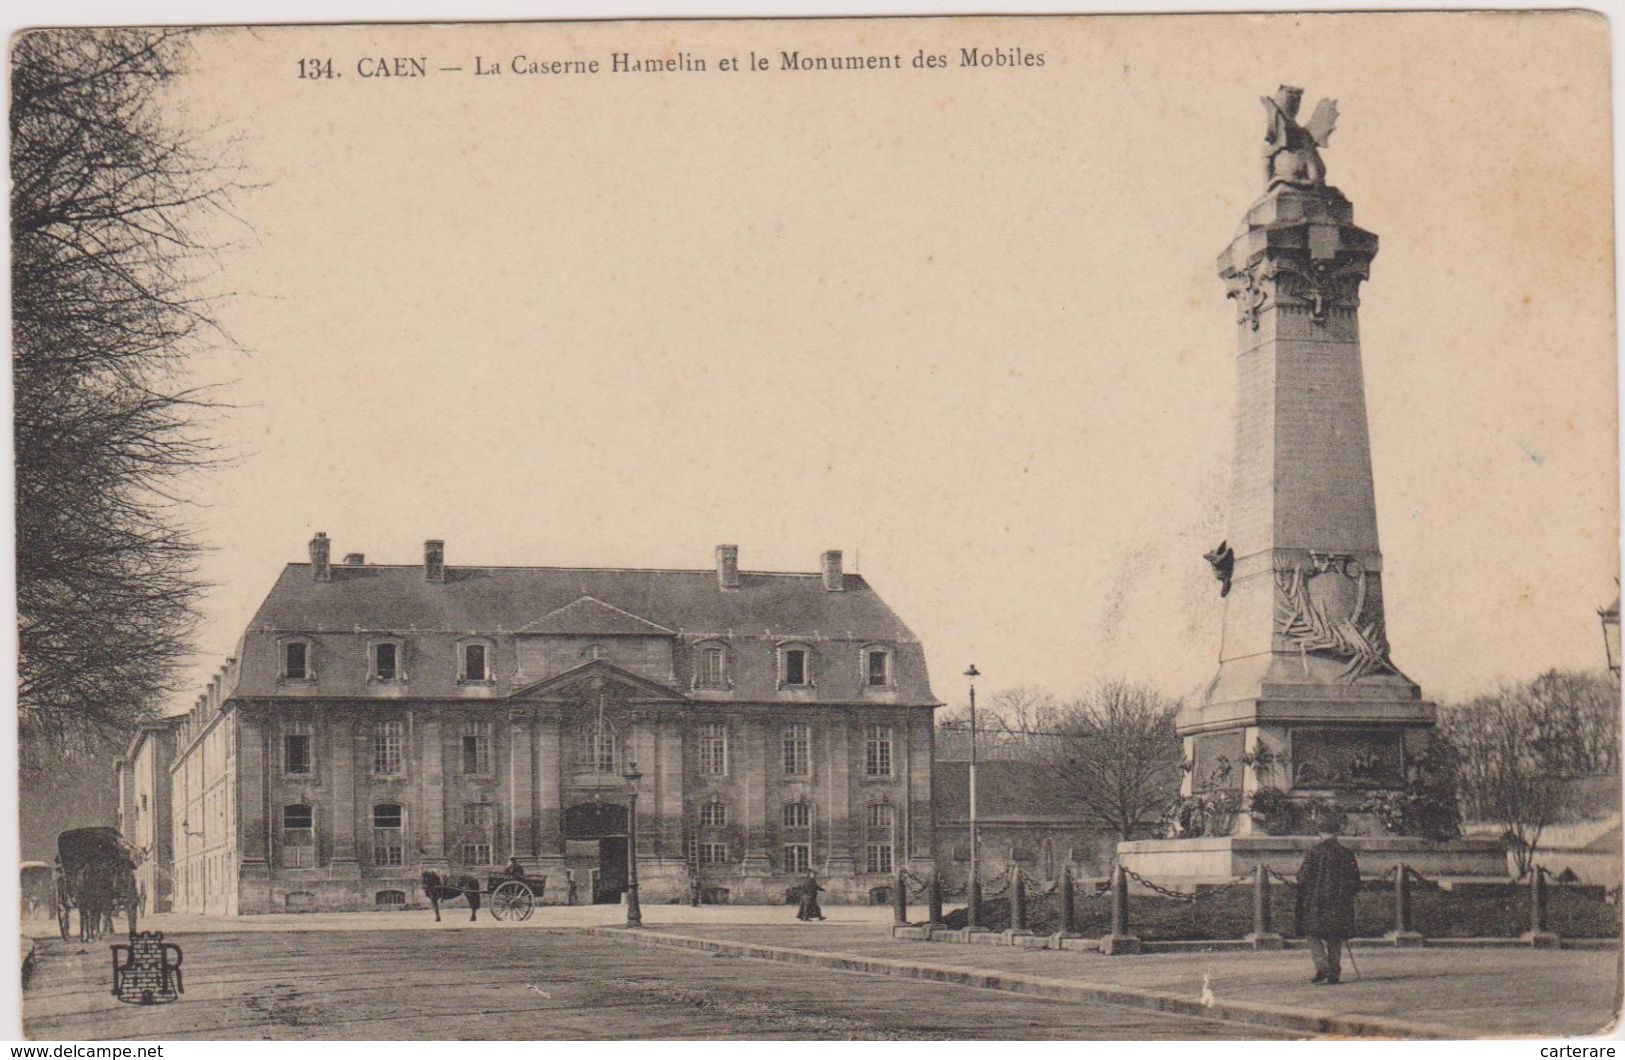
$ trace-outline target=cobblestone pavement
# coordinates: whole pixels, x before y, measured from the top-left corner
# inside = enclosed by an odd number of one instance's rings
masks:
[[[1309,984],[1310,956],[1301,948],[1280,952],[1226,951],[1105,957],[1095,952],[1024,950],[1001,946],[891,940],[887,932],[865,925],[662,924],[646,917],[646,924],[686,935],[1011,972],[1199,996],[1206,974],[1216,997],[1289,1006],[1315,1012],[1378,1017],[1446,1027],[1490,1037],[1589,1035],[1605,1032],[1620,1011],[1621,949],[1537,950],[1526,948],[1421,948],[1357,947],[1358,978],[1345,955],[1343,983],[1333,989]]]
[[[1054,1001],[962,987],[627,945],[566,930],[495,931],[452,921],[434,926],[440,930],[280,930],[169,932],[165,938],[183,945],[186,994],[175,1004],[145,1008],[122,1005],[111,999],[108,939],[93,945],[42,938],[24,1003],[25,1031],[33,1039],[466,1039],[485,1038],[600,1039],[675,1038],[758,1039],[1203,1039],[1279,1037],[1256,1027],[1108,1004]],[[851,925],[844,930],[876,935],[874,925]]]

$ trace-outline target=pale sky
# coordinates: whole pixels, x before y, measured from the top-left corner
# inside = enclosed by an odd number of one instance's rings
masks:
[[[180,117],[235,133],[250,189],[235,204],[253,232],[224,258],[222,319],[247,350],[204,359],[200,379],[233,381],[221,440],[242,458],[199,488],[210,581],[198,676],[220,664],[285,562],[301,560],[314,530],[376,562],[420,562],[423,538],[445,538],[448,563],[705,568],[717,543],[738,543],[744,569],[816,571],[820,551],[839,547],[925,643],[938,697],[959,702],[967,663],[984,671],[983,689],[1031,683],[1068,693],[1101,676],[1124,676],[1190,695],[1216,670],[1221,601],[1202,554],[1224,536],[1237,335],[1214,261],[1260,190],[1261,96],[1283,81],[1340,101],[1327,172],[1382,243],[1360,309],[1389,634],[1396,663],[1435,699],[1557,667],[1602,666],[1596,610],[1617,592],[1616,432],[1607,27],[1588,15],[1410,14],[254,30],[202,38]],[[599,58],[617,51],[709,57],[708,73],[472,77],[473,58]],[[778,52],[913,54],[947,53],[945,71],[781,72]],[[1044,53],[1042,68],[962,70],[957,52],[972,45]],[[357,58],[426,55],[435,71],[423,79],[362,79]],[[331,55],[339,80],[299,81],[297,59]],[[715,58],[769,55],[770,72],[717,72]]]

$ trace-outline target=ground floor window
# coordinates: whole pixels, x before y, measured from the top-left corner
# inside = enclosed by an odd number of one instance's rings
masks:
[[[405,908],[405,892],[398,890],[386,890],[375,893],[375,904],[379,910],[399,910]]]
[[[462,844],[462,860],[465,865],[476,866],[489,866],[492,862],[492,848],[490,843],[470,842]]]
[[[699,854],[699,859],[702,864],[720,864],[728,862],[728,848],[726,843],[707,842],[699,844],[698,850]]]
[[[802,843],[798,844],[788,844],[784,846],[784,871],[788,873],[804,873],[810,871],[811,865],[811,849],[809,844]]]
[[[870,873],[892,873],[894,863],[893,846],[895,826],[895,809],[887,804],[871,804],[866,808],[865,831],[866,871]]]
[[[309,868],[314,866],[314,814],[310,805],[298,804],[284,807],[282,813],[282,865],[287,868]]]
[[[402,828],[403,824],[402,807],[397,804],[379,804],[373,808],[373,864],[381,866],[398,866],[403,864]]]

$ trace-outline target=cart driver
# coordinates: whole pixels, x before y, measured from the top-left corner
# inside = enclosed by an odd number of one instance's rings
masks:
[[[525,879],[525,872],[516,855],[510,857],[503,871],[505,875],[515,879]]]

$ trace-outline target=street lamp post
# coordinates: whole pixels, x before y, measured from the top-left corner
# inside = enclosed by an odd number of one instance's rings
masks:
[[[1605,651],[1609,670],[1617,679],[1621,674],[1621,645],[1620,600],[1617,596],[1615,601],[1609,606],[1598,610],[1604,638]]]
[[[627,782],[629,790],[629,825],[628,829],[626,926],[630,928],[642,928],[639,894],[637,850],[637,804],[638,790],[641,774],[634,763],[629,763],[623,776]]]
[[[981,674],[973,663],[964,673],[969,683],[970,749],[968,783],[969,807],[969,880],[967,888],[967,927],[973,929],[979,927],[980,884],[979,877],[977,802],[977,767],[978,763],[975,679]]]

